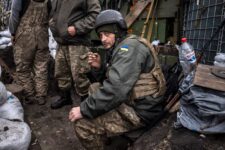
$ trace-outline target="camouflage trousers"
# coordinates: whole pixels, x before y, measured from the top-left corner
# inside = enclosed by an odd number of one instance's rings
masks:
[[[49,56],[48,41],[48,32],[47,27],[45,28],[40,28],[40,29],[33,32],[34,29],[29,28],[31,29],[18,28],[18,31],[15,37],[14,52],[14,59],[16,66],[16,83],[20,85],[24,88],[25,96],[28,97],[39,96],[37,97],[45,96],[47,95],[48,85],[48,81],[47,79],[48,73],[47,69]],[[34,34],[39,31],[39,34]]]
[[[82,45],[78,46],[71,46],[73,45],[67,46],[63,45],[59,45],[59,47],[56,54],[55,63],[55,76],[58,81],[58,85],[61,90],[67,90],[71,88],[71,87],[73,83],[77,93],[81,96],[85,95],[88,93],[88,89],[90,84],[90,82],[86,75],[86,73],[90,71],[90,67],[88,63],[88,58],[87,53],[89,52],[89,48],[85,46]]]
[[[81,119],[75,122],[75,126],[74,124],[76,134],[79,139],[81,143],[86,149],[95,150],[104,150],[105,148],[105,141],[106,143],[108,137],[117,136],[117,135],[121,135],[130,131],[135,130],[144,126],[144,123],[142,123],[141,119],[138,117],[133,108],[125,104],[121,104],[119,107],[105,114],[94,119]]]

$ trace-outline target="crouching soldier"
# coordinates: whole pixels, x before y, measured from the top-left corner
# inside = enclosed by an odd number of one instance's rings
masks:
[[[159,64],[157,57],[153,48],[146,40],[133,35],[127,35],[127,26],[124,19],[119,12],[112,10],[104,10],[97,16],[95,29],[100,38],[103,45],[107,52],[105,63],[99,63],[102,62],[99,55],[95,53],[89,53],[89,63],[93,70],[93,75],[102,83],[98,90],[89,95],[89,97],[82,102],[79,107],[75,107],[70,111],[69,118],[71,121],[75,122],[75,131],[83,146],[87,149],[104,149],[106,140],[109,136],[120,135],[136,129],[151,125],[155,123],[162,111],[163,106],[162,104],[163,96],[166,90],[164,77]]]
[[[41,105],[45,104],[48,86],[47,75],[48,74],[47,67],[49,55],[48,40],[49,39],[48,32],[48,14],[51,8],[50,1],[46,0],[13,0],[12,5],[12,11],[9,22],[9,29],[11,33],[12,37],[12,42],[14,45],[14,59],[16,66],[16,74],[17,76],[16,83],[20,85],[24,88],[25,98],[25,103],[31,103],[36,102]]]

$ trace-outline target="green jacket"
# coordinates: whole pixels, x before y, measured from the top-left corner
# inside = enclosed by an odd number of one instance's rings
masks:
[[[95,20],[101,9],[99,2],[99,0],[54,0],[52,4],[52,10],[50,14],[52,19],[50,21],[50,28],[53,34],[55,40],[60,44],[67,45],[67,44],[72,45],[86,45],[89,40],[88,34],[93,28],[95,24]],[[75,26],[76,31],[76,35],[74,36],[70,36],[67,31],[68,26],[72,26],[71,25]]]
[[[129,103],[130,98],[132,90],[141,73],[146,73],[150,72],[154,65],[153,58],[152,54],[150,53],[149,48],[137,40],[137,38],[127,38],[121,42],[113,49],[111,59],[107,62],[109,62],[109,66],[107,67],[106,74],[106,78],[103,82],[103,86],[95,93],[89,96],[86,100],[82,102],[80,106],[82,115],[89,118],[94,118],[108,112],[113,109],[117,108],[120,104],[125,103]],[[162,97],[155,98],[155,99],[150,96],[147,96],[136,101],[131,105],[139,116],[147,123],[152,123],[156,116],[158,116],[162,111],[162,107],[161,103],[162,101]],[[104,67],[101,68],[104,70]]]

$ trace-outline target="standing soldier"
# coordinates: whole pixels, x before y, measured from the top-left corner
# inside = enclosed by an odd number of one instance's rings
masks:
[[[4,30],[9,27],[8,26],[8,25],[10,14],[11,5],[12,1],[10,0],[1,0],[0,3],[0,31]]]
[[[88,33],[93,29],[96,17],[100,11],[100,7],[99,0],[54,0],[52,6],[52,18],[50,21],[50,28],[53,34],[54,39],[56,40],[59,46],[56,54],[55,63],[55,76],[58,81],[58,85],[60,89],[60,98],[52,102],[51,107],[52,109],[56,109],[61,107],[72,103],[70,96],[70,90],[73,85],[81,99],[81,100],[87,97],[88,90],[90,83],[86,75],[90,68],[87,62],[87,57],[86,53],[89,52],[90,41],[89,38]]]
[[[46,100],[48,85],[47,76],[48,74],[47,67],[49,55],[48,40],[48,16],[51,6],[49,0],[13,0],[12,5],[12,11],[9,22],[9,29],[11,33],[12,37],[12,42],[14,46],[14,58],[16,66],[16,73],[17,77],[16,82],[21,85],[24,89],[25,95],[25,103],[29,104],[34,102],[34,100],[40,105],[45,104]]]
[[[133,130],[152,125],[158,120],[163,110],[162,100],[166,89],[164,76],[162,72],[154,49],[146,40],[133,35],[127,36],[127,27],[124,19],[118,11],[112,10],[105,10],[99,14],[96,20],[96,30],[107,53],[105,64],[101,64],[100,56],[96,53],[89,53],[89,63],[94,70],[94,74],[102,84],[100,88],[94,92],[77,107],[72,108],[69,114],[69,118],[71,121],[75,121],[75,131],[83,146],[87,149],[93,150],[94,149],[103,150],[105,146],[104,142],[107,141],[108,136],[120,135]]]

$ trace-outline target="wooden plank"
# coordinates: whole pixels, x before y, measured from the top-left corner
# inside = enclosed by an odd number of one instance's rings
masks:
[[[142,30],[141,37],[144,38],[147,26],[147,25],[149,21],[150,15],[151,17],[153,13],[152,10],[153,12],[152,8],[153,10],[154,0],[152,0],[150,7],[148,11],[147,17],[145,22],[144,23],[143,29]]]
[[[178,111],[180,107],[180,102],[178,101],[171,107],[173,108],[169,109],[169,113],[174,113]]]
[[[213,66],[206,65],[200,64],[199,64],[197,68],[194,80],[193,84],[194,83],[196,85],[212,89],[216,90],[223,91],[225,92],[225,79],[224,79],[217,77],[211,73],[211,70]]]
[[[150,41],[152,36],[154,26],[155,22],[155,15],[154,17],[155,13],[154,15],[153,13],[156,12],[157,7],[158,3],[158,0],[156,0],[155,4],[153,5],[155,5],[152,13],[152,19],[151,20],[148,31],[147,36],[147,40]]]
[[[130,11],[129,13],[125,18],[125,20],[127,24],[128,28],[131,27],[131,26],[134,22],[139,16],[147,6],[152,0],[142,0],[138,1]]]

